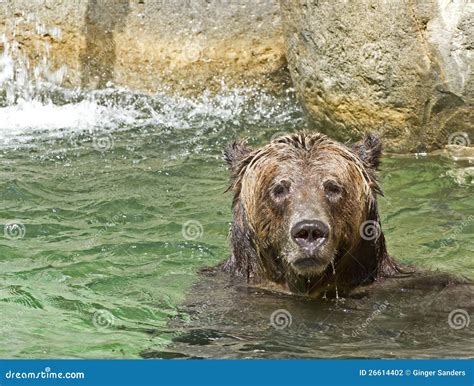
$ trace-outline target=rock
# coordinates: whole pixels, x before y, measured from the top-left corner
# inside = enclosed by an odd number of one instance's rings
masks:
[[[65,64],[67,70],[61,84],[68,87],[101,88],[113,85],[146,92],[165,91],[177,92],[186,94],[219,89],[223,80],[230,86],[258,86],[271,89],[283,88],[287,75],[284,43],[277,0],[253,1],[194,0],[160,1],[155,0],[73,1],[36,1],[18,0],[0,5],[0,35],[4,34],[11,47],[14,43],[22,48],[16,52],[31,69],[40,66],[46,61],[52,73]]]
[[[280,0],[286,40],[289,69],[298,95],[304,105],[311,124],[340,140],[354,140],[367,130],[381,134],[388,150],[398,152],[414,151],[419,152],[442,148],[454,136],[464,135],[472,141],[474,137],[472,106],[473,102],[472,51],[474,44],[474,21],[472,16],[473,4],[463,0],[413,1],[404,0],[318,1],[302,1]]]
[[[469,163],[474,164],[474,146],[447,145],[445,148],[448,157],[456,161],[468,161]]]

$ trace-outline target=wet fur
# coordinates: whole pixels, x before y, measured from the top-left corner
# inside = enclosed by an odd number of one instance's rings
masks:
[[[277,138],[271,143],[259,149],[252,150],[243,142],[236,142],[225,148],[224,157],[230,166],[231,176],[231,185],[229,189],[234,192],[233,209],[233,221],[230,232],[232,255],[222,266],[224,270],[238,276],[246,278],[249,283],[257,284],[274,283],[294,293],[316,296],[334,292],[336,288],[343,293],[355,287],[373,282],[381,277],[390,276],[398,272],[398,267],[387,253],[383,231],[373,240],[364,240],[359,233],[359,224],[370,219],[380,224],[376,196],[381,190],[376,177],[376,170],[379,165],[382,146],[379,139],[372,135],[367,135],[364,140],[350,148],[319,133],[301,132]],[[314,277],[303,277],[290,268],[288,263],[279,256],[278,243],[287,233],[286,224],[280,223],[279,209],[272,206],[267,197],[268,192],[263,187],[271,185],[273,179],[282,169],[290,173],[305,159],[309,162],[316,160],[321,163],[321,174],[328,173],[348,175],[350,179],[345,182],[344,190],[347,195],[343,213],[335,213],[332,221],[339,222],[340,228],[344,230],[338,237],[339,247],[332,262],[323,273]],[[364,197],[363,201],[358,201],[351,196]],[[248,186],[257,187],[252,190]],[[265,167],[264,173],[260,172]]]

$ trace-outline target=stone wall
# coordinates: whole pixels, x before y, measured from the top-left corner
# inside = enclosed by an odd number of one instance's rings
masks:
[[[306,1],[280,0],[285,31],[289,68],[297,93],[304,105],[313,126],[343,140],[358,138],[367,130],[382,134],[389,151],[422,151],[440,147],[450,142],[474,141],[472,105],[474,88],[472,74],[474,39],[473,3],[466,0],[414,0]]]
[[[66,87],[102,88],[112,84],[149,92],[167,89],[174,92],[190,93],[219,88],[223,79],[230,86],[256,85],[272,89],[280,89],[285,81],[286,65],[278,4],[272,0],[228,0],[64,0],[11,0],[0,2],[0,34],[4,34],[10,45],[16,45],[15,53],[26,57],[31,69],[47,59],[50,75],[62,67],[65,75],[57,78]]]

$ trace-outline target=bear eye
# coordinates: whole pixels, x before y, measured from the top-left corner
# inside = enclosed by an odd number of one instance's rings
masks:
[[[289,193],[290,189],[290,182],[287,180],[282,180],[274,185],[271,190],[271,196],[277,201],[284,199]]]
[[[332,180],[326,180],[323,185],[325,192],[328,197],[333,199],[338,198],[342,195],[343,191],[343,188],[336,181]]]

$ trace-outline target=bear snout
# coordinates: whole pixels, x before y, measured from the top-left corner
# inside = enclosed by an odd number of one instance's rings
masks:
[[[331,248],[329,244],[330,236],[330,227],[326,222],[319,219],[306,219],[295,222],[290,230],[290,234],[294,248],[291,248],[291,252],[286,255],[287,260],[296,271],[301,275],[312,275],[317,274],[325,270],[332,258]]]
[[[329,226],[325,223],[319,220],[304,220],[296,223],[291,230],[291,236],[294,242],[301,248],[311,257],[325,244],[329,236]]]

